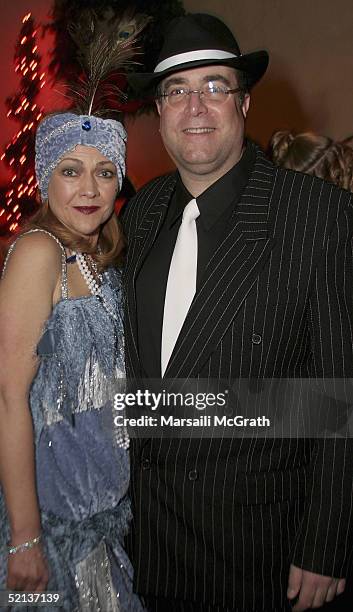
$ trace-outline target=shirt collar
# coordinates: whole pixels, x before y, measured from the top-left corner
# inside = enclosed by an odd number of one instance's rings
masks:
[[[242,192],[248,180],[249,175],[255,159],[255,151],[252,143],[247,142],[240,160],[224,175],[209,187],[199,196],[196,199],[200,212],[200,219],[206,230],[210,229],[218,220],[233,202],[238,202]],[[175,194],[173,212],[170,218],[170,227],[182,214],[184,209],[193,197],[187,190],[182,181],[180,175],[178,175]]]

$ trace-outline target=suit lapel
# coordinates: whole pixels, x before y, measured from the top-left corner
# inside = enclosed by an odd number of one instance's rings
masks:
[[[137,275],[147,255],[152,247],[162,225],[166,214],[169,202],[176,184],[176,174],[166,176],[162,179],[155,191],[151,190],[150,194],[145,196],[149,201],[147,210],[143,215],[134,235],[134,242],[128,250],[128,256],[126,264],[125,276],[129,279],[126,298],[127,302],[127,306],[126,310],[128,314],[125,327],[126,333],[130,341],[126,343],[130,347],[129,356],[135,375],[139,376],[141,371],[138,349],[136,295],[135,288]]]
[[[187,316],[165,373],[165,378],[184,378],[196,376],[219,343],[255,282],[260,271],[268,257],[273,246],[273,240],[269,230],[268,218],[270,198],[274,178],[275,168],[264,156],[261,151],[257,150],[256,160],[247,185],[238,204],[235,208],[227,234],[207,266],[201,285],[196,294]]]

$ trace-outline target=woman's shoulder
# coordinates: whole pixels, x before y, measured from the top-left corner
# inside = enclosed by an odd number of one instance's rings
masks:
[[[45,252],[59,253],[64,252],[64,247],[57,237],[48,231],[37,228],[20,234],[13,244],[18,248],[21,244],[23,246],[20,248],[42,253]]]
[[[12,269],[30,269],[32,273],[40,270],[45,271],[57,271],[61,266],[61,261],[62,257],[65,252],[64,248],[54,235],[44,231],[37,230],[24,233],[18,236],[10,247],[4,263],[3,276]]]

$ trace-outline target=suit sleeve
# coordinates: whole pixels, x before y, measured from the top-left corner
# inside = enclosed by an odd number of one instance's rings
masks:
[[[353,214],[352,199],[341,209],[334,222],[318,263],[312,288],[308,314],[312,340],[312,378],[328,379],[331,397],[335,401],[335,388],[339,389],[339,397],[336,401],[338,419],[338,413],[345,404],[348,413],[353,404],[351,382],[353,375],[353,287],[352,252]],[[309,571],[328,576],[344,577],[353,549],[353,438],[347,437],[341,438],[318,438],[315,442],[315,449],[312,458],[304,515],[297,536],[292,558],[293,564]],[[347,399],[342,404],[342,393]]]

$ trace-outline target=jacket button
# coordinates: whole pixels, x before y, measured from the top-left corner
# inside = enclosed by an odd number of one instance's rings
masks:
[[[143,470],[147,470],[150,469],[151,465],[151,463],[149,459],[148,458],[144,458],[143,460],[142,458],[141,465]]]
[[[252,335],[252,343],[257,345],[261,343],[262,342],[262,338],[261,335],[255,333],[253,334]]]
[[[198,476],[198,471],[196,470],[190,470],[188,476],[188,477],[190,481],[194,481],[197,480]]]

